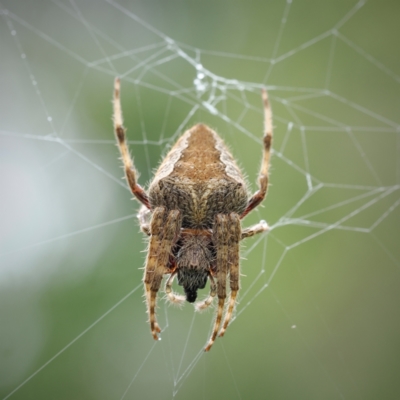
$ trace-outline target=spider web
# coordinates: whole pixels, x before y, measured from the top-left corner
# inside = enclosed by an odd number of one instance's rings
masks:
[[[393,1],[364,1],[190,2],[64,1],[38,1],[31,4],[1,0],[0,7],[1,67],[1,268],[0,386],[2,399],[50,398],[145,399],[261,398],[331,399],[342,398],[399,398],[397,341],[400,329],[398,310],[400,274],[399,228],[400,176],[399,72],[398,68],[399,4]],[[159,300],[158,315],[163,331],[159,342],[152,341],[146,320],[141,281],[146,246],[136,223],[137,202],[132,202],[117,159],[111,121],[112,80],[118,75],[122,82],[122,103],[130,147],[143,184],[149,181],[159,160],[184,130],[200,120],[218,130],[246,172],[253,191],[261,158],[262,116],[260,88],[267,87],[274,113],[274,144],[270,190],[265,203],[245,219],[244,227],[266,218],[270,226],[269,233],[246,240],[242,248],[242,286],[235,317],[224,338],[218,339],[210,353],[202,352],[212,326],[213,310],[198,315],[189,304],[178,310]]]

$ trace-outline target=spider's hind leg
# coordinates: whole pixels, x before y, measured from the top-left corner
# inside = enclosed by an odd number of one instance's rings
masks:
[[[263,149],[263,155],[261,167],[258,180],[259,184],[259,189],[250,199],[248,203],[247,207],[240,217],[243,218],[251,211],[255,208],[262,202],[266,195],[268,187],[269,175],[269,165],[273,133],[272,118],[272,114],[267,93],[264,88],[262,91],[262,97],[264,108],[264,126]]]
[[[114,84],[113,108],[114,110],[113,117],[114,127],[114,131],[124,168],[126,179],[132,193],[137,199],[149,209],[150,209],[150,203],[147,195],[145,191],[137,182],[137,178],[138,174],[134,166],[133,160],[131,158],[126,140],[126,131],[123,125],[123,120],[120,96],[120,79],[116,77]]]

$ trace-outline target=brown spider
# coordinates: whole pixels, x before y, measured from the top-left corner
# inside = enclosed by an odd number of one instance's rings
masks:
[[[195,304],[197,310],[206,309],[212,302],[214,297],[218,296],[218,306],[212,333],[205,350],[210,350],[220,329],[226,295],[226,282],[229,274],[230,296],[221,330],[218,336],[223,336],[232,316],[239,287],[239,242],[243,239],[268,230],[268,224],[264,221],[242,230],[240,220],[261,203],[267,193],[270,152],[272,137],[272,116],[266,91],[261,91],[264,107],[265,131],[263,141],[263,156],[259,179],[259,190],[250,197],[242,173],[220,137],[206,125],[197,124],[183,134],[169,152],[158,169],[147,192],[137,183],[137,174],[127,146],[120,101],[120,79],[116,78],[114,86],[114,130],[124,166],[126,179],[133,194],[143,204],[138,215],[141,229],[149,238],[149,245],[144,274],[144,287],[151,332],[154,339],[158,340],[158,334],[161,330],[157,322],[155,313],[157,292],[160,288],[163,275],[169,274],[165,289],[168,299],[174,303],[183,303],[185,297],[174,293],[172,289],[173,278],[177,277],[179,285],[183,287],[188,302],[195,302],[198,289],[203,289],[209,278],[210,282],[210,294],[206,299]]]

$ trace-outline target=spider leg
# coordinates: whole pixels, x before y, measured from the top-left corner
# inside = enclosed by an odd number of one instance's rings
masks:
[[[269,102],[267,93],[264,88],[262,91],[262,97],[264,108],[264,126],[263,149],[263,156],[262,163],[259,175],[259,189],[250,199],[248,203],[247,207],[243,213],[240,217],[243,218],[251,211],[261,203],[265,197],[267,192],[268,186],[268,176],[269,170],[270,152],[271,146],[273,133],[272,120],[272,114]]]
[[[159,332],[161,331],[155,320],[154,309],[155,303],[153,307],[153,312],[151,312],[151,292],[150,290],[151,284],[157,265],[159,251],[162,239],[162,229],[165,219],[165,208],[159,207],[154,210],[151,222],[152,235],[150,237],[149,248],[146,262],[144,278],[145,290],[146,304],[151,326],[151,330],[155,339],[157,338],[155,331]]]
[[[181,305],[185,300],[185,296],[177,294],[172,290],[172,284],[175,277],[177,273],[176,269],[170,276],[166,283],[165,288],[165,292],[169,301],[174,304]]]
[[[156,334],[161,332],[161,329],[157,322],[156,317],[155,311],[156,305],[156,300],[157,292],[154,292],[150,290],[148,294],[148,310],[149,316],[150,328],[152,335],[155,340],[158,340],[158,335]]]
[[[241,240],[242,240],[246,238],[251,237],[257,234],[262,233],[268,230],[269,228],[268,223],[267,225],[266,221],[263,220],[256,224],[242,230],[241,235]]]
[[[218,306],[212,333],[206,348],[205,346],[205,351],[209,351],[215,340],[221,324],[224,305],[226,297],[226,282],[228,270],[228,245],[229,241],[228,220],[228,215],[218,214],[215,219],[213,233],[213,241],[216,247],[216,257],[217,273],[216,271],[217,284]]]
[[[202,311],[204,310],[211,305],[217,293],[217,286],[210,272],[209,276],[210,284],[210,293],[209,295],[204,301],[195,303],[195,307],[196,311]]]
[[[144,280],[147,306],[151,332],[155,340],[159,340],[157,335],[161,330],[156,320],[156,297],[160,287],[162,279],[167,267],[171,250],[176,241],[180,231],[181,223],[180,211],[176,210],[168,212],[162,207],[158,207],[154,210],[150,226],[151,232],[149,250],[145,270]]]
[[[148,236],[150,236],[150,227],[149,220],[151,217],[151,212],[146,206],[142,205],[137,216],[139,221],[141,231],[147,235]]]
[[[137,172],[134,167],[133,161],[130,155],[126,139],[125,129],[123,123],[122,110],[120,100],[120,79],[116,77],[114,85],[114,92],[113,105],[114,113],[113,118],[114,126],[114,130],[124,167],[126,179],[130,187],[132,194],[143,204],[149,209],[151,208],[147,194],[141,186],[137,182]]]
[[[229,216],[230,221],[229,228],[230,234],[230,238],[228,248],[228,261],[230,281],[230,297],[222,328],[219,334],[220,337],[222,337],[226,330],[231,319],[236,301],[237,294],[239,290],[239,280],[240,276],[239,269],[239,243],[241,239],[241,228],[239,215],[232,212]]]

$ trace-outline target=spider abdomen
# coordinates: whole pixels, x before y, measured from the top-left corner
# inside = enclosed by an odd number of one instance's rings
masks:
[[[149,197],[151,208],[162,206],[169,210],[180,209],[183,219],[182,226],[192,228],[211,228],[216,214],[228,214],[232,212],[242,215],[248,203],[248,194],[246,184],[239,168],[220,137],[212,130],[205,125],[199,124],[185,132],[168,154],[159,168],[149,189]]]
[[[216,180],[207,185],[168,179],[167,178],[158,182],[157,186],[153,185],[149,195],[151,207],[158,207],[162,206],[169,210],[180,210],[183,219],[181,227],[188,228],[211,228],[216,214],[229,214],[232,212],[239,214],[243,213],[247,205],[248,199],[246,190],[242,185],[232,181]]]

